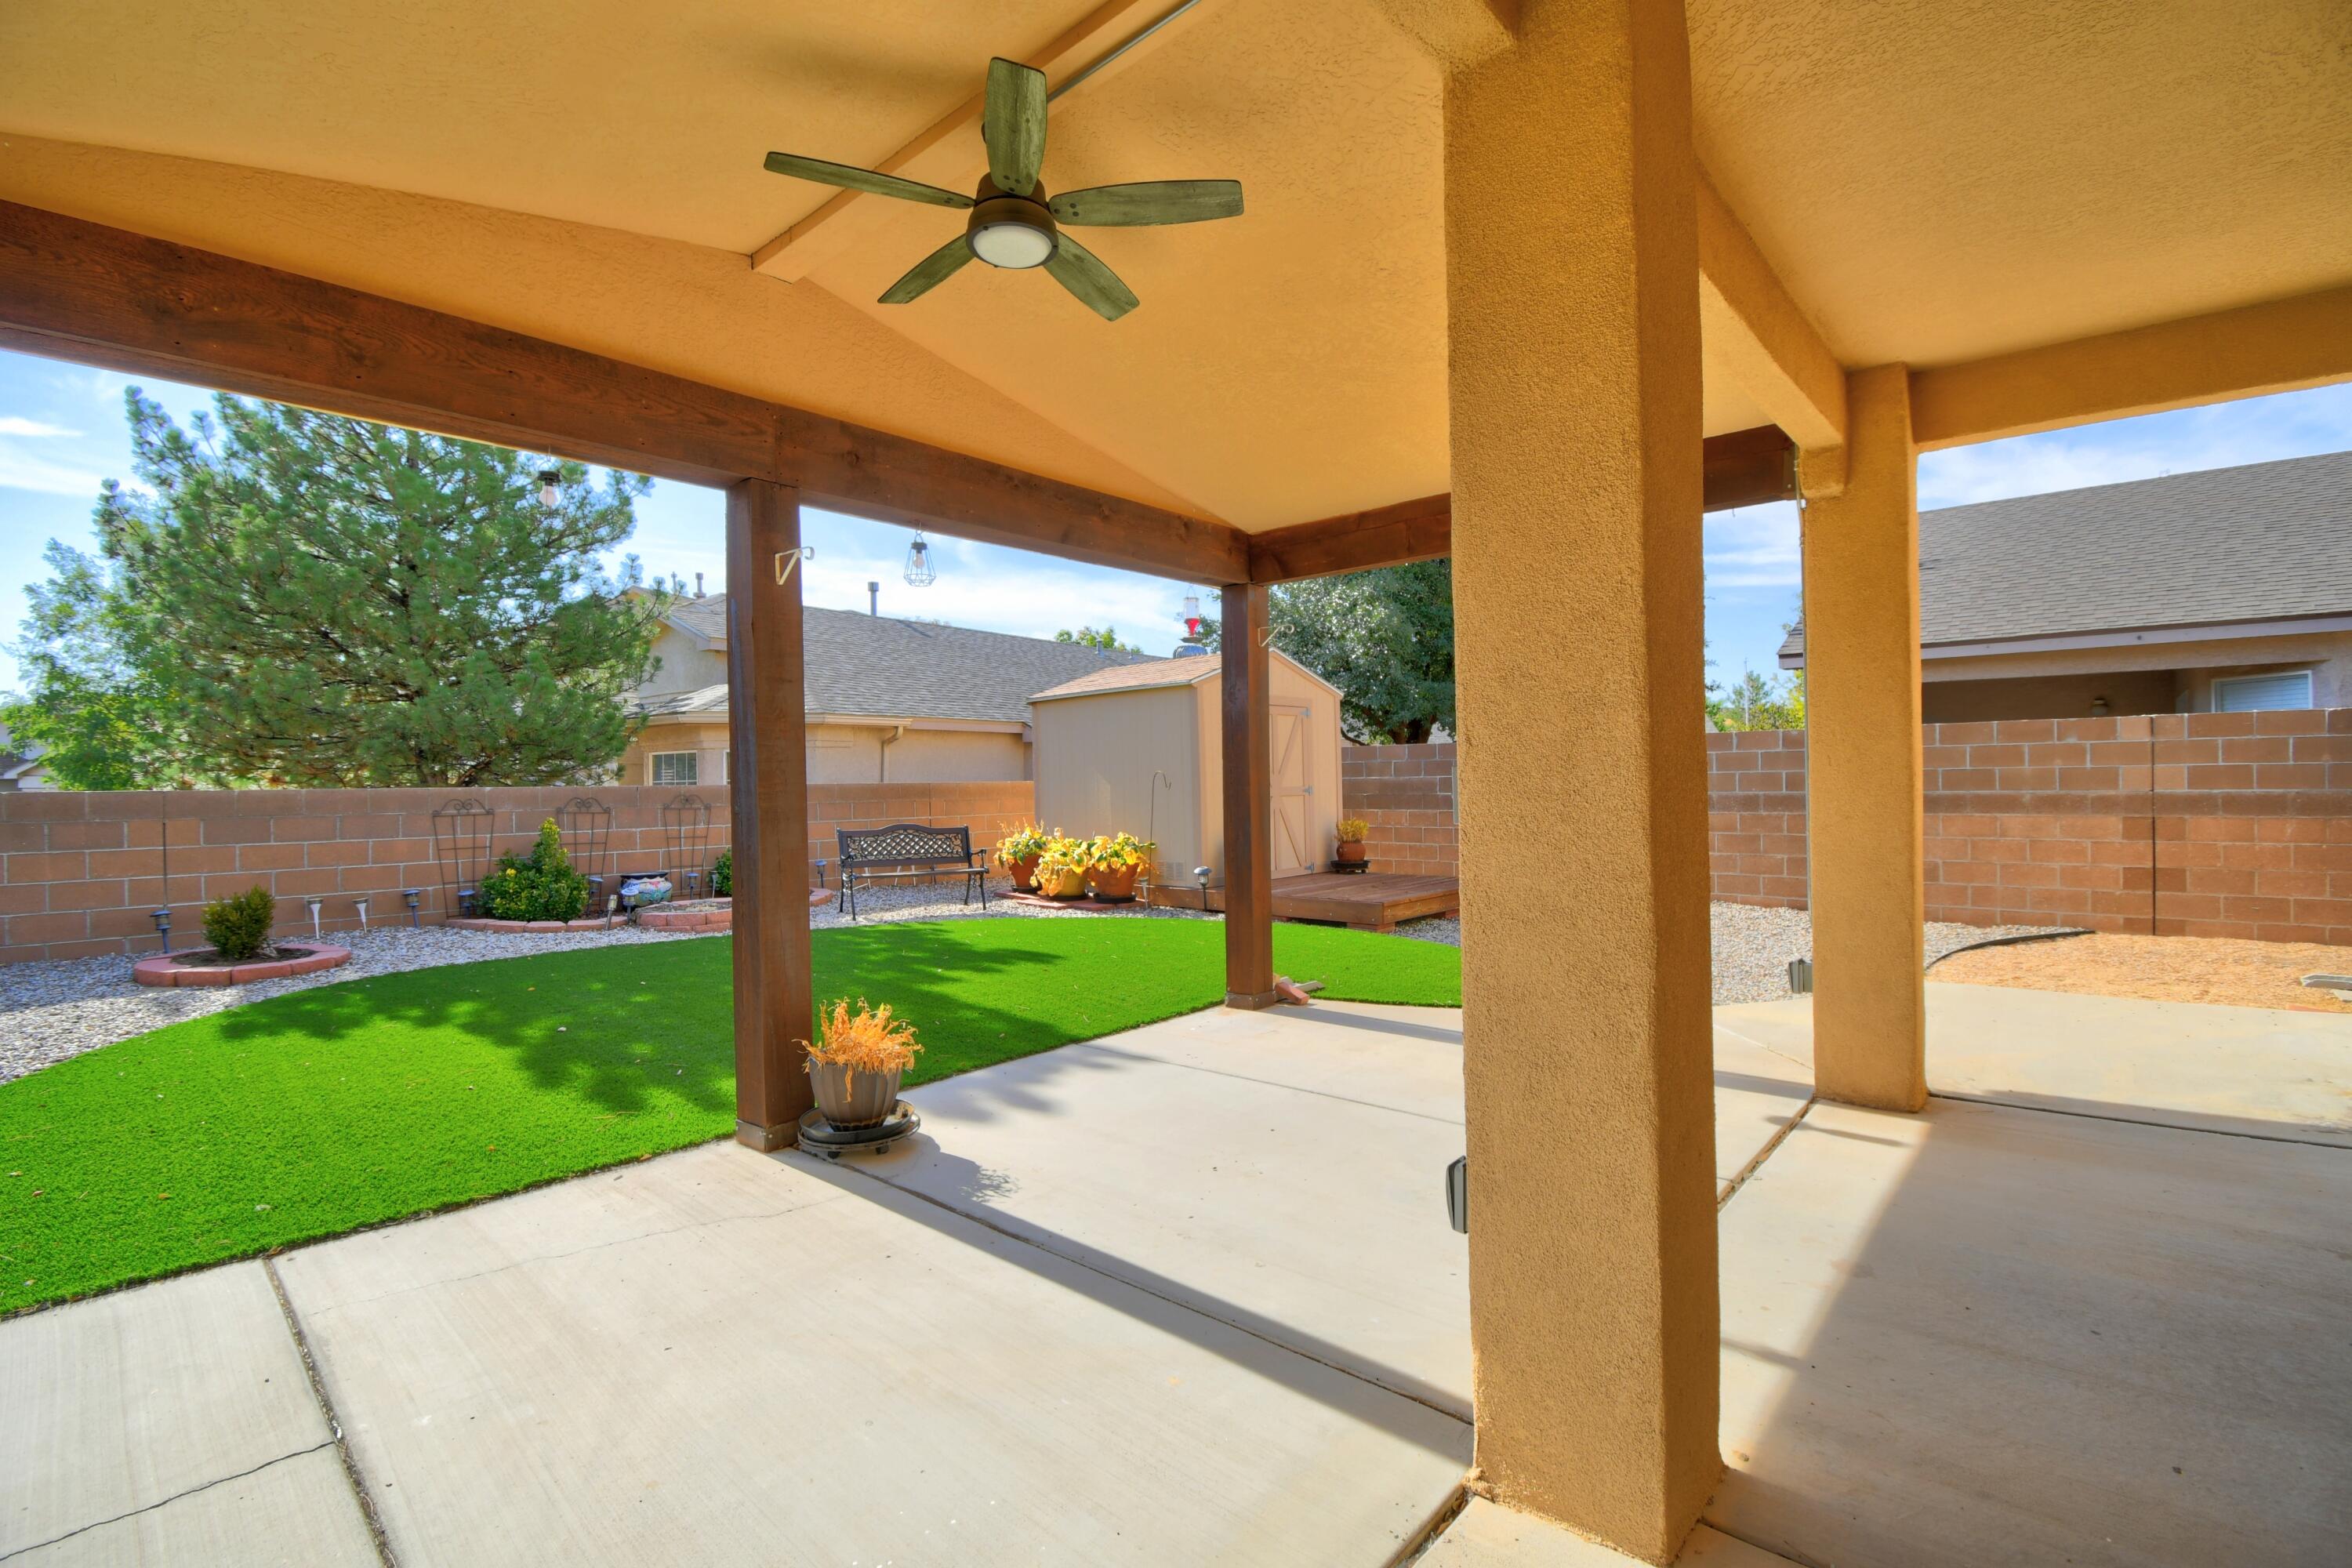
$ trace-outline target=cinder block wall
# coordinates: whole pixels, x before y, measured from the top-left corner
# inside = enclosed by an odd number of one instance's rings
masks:
[[[2074,924],[2112,931],[2352,944],[2352,709],[1927,725],[1924,751],[1927,918],[1975,924]],[[1805,900],[1804,736],[1797,731],[1709,736],[1711,826],[1715,897],[1731,901],[1802,907]]]
[[[1455,749],[1452,742],[1423,744],[1344,745],[1341,755],[1342,816],[1364,818],[1370,824],[1368,860],[1373,872],[1454,877],[1458,870],[1455,802]]]
[[[432,812],[457,797],[474,798],[490,809],[490,854],[527,850],[541,822],[583,795],[612,810],[605,870],[684,869],[662,807],[688,793],[709,805],[709,826],[701,868],[731,842],[725,788],[683,792],[664,786],[574,788],[0,793],[0,963],[153,951],[152,909],[170,908],[175,946],[200,943],[202,903],[261,884],[278,897],[281,934],[308,931],[307,897],[323,898],[322,928],[345,931],[359,925],[354,899],[369,896],[371,924],[408,921],[403,889],[419,888],[422,919],[435,922],[450,913],[435,848]],[[992,847],[1003,827],[1034,813],[1034,786],[1016,782],[916,785],[812,786],[810,860],[835,858],[835,829],[905,821],[971,827],[974,847]]]

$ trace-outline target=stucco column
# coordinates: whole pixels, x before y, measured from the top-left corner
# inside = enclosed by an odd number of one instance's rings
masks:
[[[1803,515],[1803,565],[1815,1078],[1820,1095],[1850,1103],[1911,1112],[1925,1104],[1923,811],[1918,532],[1908,373],[1899,364],[1856,372],[1848,376],[1849,473],[1842,496],[1811,500]]]
[[[1530,0],[1514,47],[1450,79],[1446,98],[1447,248],[1470,1215],[1469,1256],[1478,1465],[1500,1502],[1545,1515],[1652,1562],[1671,1558],[1719,1477],[1701,585],[1702,428],[1695,182],[1685,20],[1679,0]]]

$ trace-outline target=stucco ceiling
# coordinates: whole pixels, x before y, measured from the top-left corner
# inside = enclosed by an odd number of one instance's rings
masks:
[[[895,206],[796,284],[751,273],[746,258],[830,195],[759,168],[771,147],[871,164],[976,91],[988,56],[1031,54],[1088,14],[1087,0],[868,0],[855,6],[722,0],[655,7],[615,0],[346,0],[338,5],[18,0],[0,12],[0,195],[310,272],[1260,529],[1446,489],[1441,87],[1436,67],[1367,0],[1205,0],[1131,58],[1055,102],[1045,176],[1050,188],[1186,175],[1241,178],[1250,210],[1241,220],[1170,230],[1097,231],[1094,247],[1138,289],[1145,308],[1107,326],[1042,277],[970,268],[912,307],[869,301],[956,226],[940,209]],[[1700,157],[1791,293],[1846,363],[1942,363],[2352,281],[2352,9],[2338,0],[2091,0],[2039,7],[1952,0],[1688,0]],[[1710,364],[1709,431],[1763,422],[1745,391]]]

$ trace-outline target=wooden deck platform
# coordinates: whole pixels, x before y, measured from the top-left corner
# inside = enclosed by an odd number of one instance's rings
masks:
[[[1339,923],[1357,930],[1390,931],[1401,921],[1435,915],[1459,915],[1459,881],[1452,878],[1372,873],[1351,874],[1311,873],[1276,879],[1273,884],[1273,913],[1277,919]],[[1196,886],[1153,887],[1150,900],[1157,907],[1203,909],[1203,892]],[[1206,890],[1206,909],[1223,910],[1223,889],[1213,887]]]

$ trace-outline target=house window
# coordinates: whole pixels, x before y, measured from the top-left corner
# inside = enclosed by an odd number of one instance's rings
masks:
[[[2296,671],[2215,679],[2213,683],[2213,711],[2220,712],[2302,709],[2313,707],[2313,678],[2310,670]]]
[[[691,752],[652,753],[648,759],[648,783],[654,785],[692,785],[698,783],[698,754]]]

